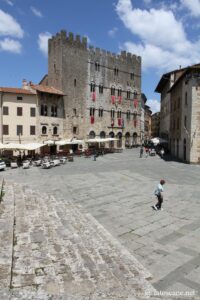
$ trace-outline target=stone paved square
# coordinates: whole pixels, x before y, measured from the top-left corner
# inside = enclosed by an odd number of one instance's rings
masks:
[[[75,157],[74,162],[47,170],[36,167],[26,170],[20,168],[12,170],[8,169],[0,174],[1,179],[10,180],[20,183],[35,190],[53,195],[60,199],[63,203],[68,201],[80,206],[85,213],[89,213],[114,237],[129,250],[129,251],[153,276],[151,282],[156,289],[162,291],[168,291],[173,290],[177,287],[186,291],[195,290],[195,299],[200,299],[200,283],[198,279],[200,275],[200,248],[199,244],[200,222],[199,218],[200,204],[200,188],[199,181],[200,166],[180,163],[173,161],[166,161],[157,156],[145,158],[139,158],[139,149],[128,149],[122,153],[110,154],[98,157],[96,161],[91,158]],[[156,201],[154,194],[155,187],[162,178],[166,180],[164,195],[163,211],[154,211],[151,207]],[[39,218],[38,227],[32,232],[31,241],[33,248],[39,240],[45,243],[44,232],[40,230]],[[31,202],[30,204],[30,214],[27,218],[27,227],[31,222]],[[59,215],[58,222],[62,222],[62,210]],[[39,259],[43,258],[42,253],[38,253]],[[70,229],[70,224],[66,224],[66,228]],[[63,237],[67,234],[63,231]],[[90,265],[90,257],[87,261]],[[54,236],[56,239],[56,232],[54,232]],[[44,271],[38,269],[39,273]],[[66,222],[63,215],[63,222]],[[59,223],[56,228],[59,230]],[[52,255],[56,249],[52,250]],[[77,221],[79,216],[77,212]]]

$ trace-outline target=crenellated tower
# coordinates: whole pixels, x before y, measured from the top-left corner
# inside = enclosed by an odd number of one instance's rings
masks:
[[[140,142],[140,108],[141,86],[141,57],[123,51],[119,54],[112,53],[99,48],[87,47],[87,39],[66,31],[62,31],[49,40],[48,84],[56,87],[64,92],[65,114],[66,123],[65,126],[66,136],[76,136],[80,138],[106,136],[111,136],[120,137],[123,144],[128,140],[130,144]]]

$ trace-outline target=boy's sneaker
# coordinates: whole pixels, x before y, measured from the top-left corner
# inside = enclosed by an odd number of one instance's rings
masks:
[[[155,205],[152,207],[156,210],[158,210],[157,206]]]

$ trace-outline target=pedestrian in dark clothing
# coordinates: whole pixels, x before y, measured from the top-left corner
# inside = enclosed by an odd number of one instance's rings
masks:
[[[140,151],[140,158],[144,157],[143,156],[143,150],[144,152],[143,146],[141,146]]]

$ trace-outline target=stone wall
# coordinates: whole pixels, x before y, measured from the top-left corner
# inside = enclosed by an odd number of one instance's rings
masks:
[[[49,40],[49,59],[48,84],[64,91],[65,121],[64,129],[65,135],[69,137],[74,136],[81,138],[87,138],[90,132],[93,130],[98,137],[103,130],[107,137],[111,131],[116,135],[120,132],[124,137],[127,132],[132,138],[134,133],[140,138],[140,120],[141,74],[141,58],[126,52],[122,51],[120,55],[113,54],[107,51],[91,47],[87,49],[87,40],[78,36],[74,37],[72,33],[66,34],[64,30]],[[124,120],[124,127],[118,125],[117,110],[121,110],[122,114],[121,118]],[[91,122],[90,108],[95,108],[94,118],[94,122]],[[117,93],[119,88],[122,89],[122,103],[120,103]],[[111,87],[115,88],[115,98],[112,104]],[[98,109],[103,107],[103,117],[98,117]],[[113,121],[111,119],[111,109],[115,110],[115,117]],[[95,84],[95,96],[91,90],[91,83]],[[103,85],[103,94],[99,93],[99,85]],[[137,102],[133,102],[134,93],[137,93]],[[127,120],[127,111],[130,110],[130,120]],[[130,99],[127,99],[127,91],[130,91]],[[133,107],[135,103],[138,107]],[[114,122],[113,126],[110,125]]]

